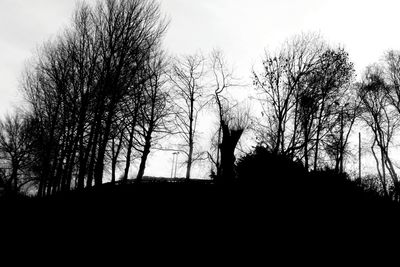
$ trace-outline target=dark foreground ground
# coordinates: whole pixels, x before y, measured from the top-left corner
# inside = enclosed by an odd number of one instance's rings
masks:
[[[290,178],[284,177],[264,183],[237,183],[229,185],[220,185],[207,181],[196,180],[188,182],[169,182],[165,180],[121,185],[106,184],[89,190],[70,192],[42,198],[1,199],[0,208],[4,217],[15,218],[27,222],[59,220],[63,222],[70,222],[74,225],[86,220],[95,220],[94,226],[103,226],[107,228],[119,227],[119,225],[136,225],[140,227],[152,225],[156,227],[202,225],[206,227],[214,228],[244,225],[282,224],[298,225],[336,223],[356,227],[357,223],[377,220],[394,222],[400,215],[400,208],[398,204],[380,197],[373,193],[365,191],[354,182],[345,179],[338,181],[336,177],[323,177],[310,175],[300,178],[294,177]]]
[[[353,254],[354,249],[359,248],[360,243],[367,247],[384,245],[387,239],[397,232],[400,212],[399,205],[365,191],[352,181],[310,176],[304,177],[280,177],[267,183],[238,183],[230,185],[219,185],[204,181],[196,181],[176,183],[160,182],[135,183],[126,185],[106,185],[81,192],[71,192],[41,199],[3,199],[0,203],[2,233],[11,234],[16,244],[15,249],[39,249],[45,255],[54,250],[64,258],[66,253],[76,255],[80,253],[99,259],[107,255],[123,256],[132,259],[144,251],[151,254],[147,261],[160,260],[160,251],[168,251],[168,255],[182,259],[189,252],[193,257],[187,264],[191,266],[205,257],[209,259],[213,254],[231,261],[244,256],[247,262],[254,259],[270,261],[278,259],[282,263],[292,260],[298,262],[298,258],[293,258],[296,252],[304,257],[314,259],[317,253],[332,253],[325,263],[345,253]],[[249,262],[244,266],[253,266]]]

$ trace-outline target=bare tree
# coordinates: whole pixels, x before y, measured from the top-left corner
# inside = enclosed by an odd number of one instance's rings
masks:
[[[345,91],[340,94],[335,102],[336,111],[333,115],[332,127],[329,127],[329,131],[326,135],[326,137],[323,141],[323,145],[326,153],[334,162],[334,168],[337,173],[344,173],[344,160],[346,155],[351,154],[348,149],[349,139],[356,121],[360,116],[361,108],[361,101],[356,95],[358,88],[358,84],[353,84]]]
[[[235,177],[234,169],[235,159],[234,153],[237,145],[244,131],[249,125],[249,114],[238,110],[234,113],[233,109],[236,105],[230,103],[228,99],[224,95],[227,89],[233,86],[237,86],[231,70],[228,69],[226,62],[221,51],[214,50],[211,55],[211,67],[214,78],[214,97],[218,112],[219,121],[218,142],[217,158],[216,162],[217,168],[217,182],[225,183],[229,183],[233,181]]]
[[[263,63],[263,68],[261,73],[257,73],[253,70],[254,82],[257,90],[260,94],[260,100],[263,110],[263,116],[267,121],[267,123],[261,121],[259,131],[259,139],[271,147],[271,149],[277,153],[287,154],[294,157],[304,145],[301,141],[302,124],[300,120],[301,106],[301,102],[306,103],[306,93],[308,88],[307,80],[316,67],[319,57],[324,51],[325,45],[319,36],[311,33],[294,36],[287,40],[280,51],[276,55],[272,54],[266,53]]]
[[[277,56],[270,55],[266,52],[263,62],[263,73],[257,74],[253,69],[254,84],[261,95],[259,99],[263,110],[262,115],[267,120],[267,124],[264,123],[260,124],[259,135],[261,142],[267,143],[275,153],[284,153],[285,147],[287,125],[290,118],[290,112],[295,105],[294,96],[296,87],[290,86],[288,80],[291,78],[287,75],[287,57],[282,50]]]
[[[125,140],[125,136],[126,132],[125,129],[125,125],[123,122],[123,116],[126,114],[121,111],[117,112],[116,121],[118,121],[114,124],[110,135],[111,141],[108,145],[108,149],[107,154],[110,159],[111,163],[111,183],[115,184],[116,180],[116,171],[121,161],[120,156],[124,147],[126,146]]]
[[[317,170],[320,148],[320,144],[330,131],[330,129],[336,125],[336,115],[338,108],[337,103],[340,103],[341,97],[345,95],[345,91],[349,88],[349,84],[351,84],[354,72],[353,63],[350,62],[348,58],[348,53],[341,48],[336,49],[328,49],[319,57],[318,66],[311,75],[310,87],[314,88],[312,97],[314,98],[317,106],[317,111],[315,125],[315,129],[314,170]],[[344,107],[341,107],[340,118],[341,129],[344,129]]]
[[[388,190],[388,184],[386,174],[387,169],[395,187],[398,183],[398,178],[391,158],[389,149],[395,133],[400,125],[400,122],[397,116],[395,116],[393,106],[391,107],[387,92],[388,86],[384,78],[384,70],[378,65],[372,65],[367,68],[363,82],[359,93],[362,103],[363,112],[362,117],[365,122],[371,130],[373,134],[373,142],[371,149],[376,162],[378,174],[384,191],[387,196],[389,195]],[[375,145],[379,147],[381,160],[379,161],[374,149]]]
[[[48,43],[42,48],[40,56],[31,72],[27,72],[24,83],[24,91],[31,107],[32,116],[37,123],[35,124],[38,139],[35,143],[38,150],[38,155],[41,163],[40,174],[39,195],[49,194],[66,187],[69,183],[68,177],[62,174],[66,164],[73,154],[71,148],[73,148],[73,137],[75,130],[75,115],[73,112],[77,106],[73,104],[74,94],[71,77],[72,67],[70,63],[71,56],[68,52],[68,43],[64,40],[59,39],[52,43]]]
[[[122,122],[125,129],[125,133],[124,137],[125,141],[125,164],[124,173],[122,177],[122,182],[125,183],[127,182],[132,159],[134,155],[135,136],[137,133],[138,120],[140,119],[140,112],[141,108],[144,104],[144,98],[143,100],[144,91],[141,86],[137,86],[132,88],[129,94],[126,98],[121,104],[123,107],[124,119]]]
[[[39,195],[51,194],[60,190],[68,190],[73,186],[80,188],[92,186],[93,182],[100,185],[103,181],[103,173],[111,165],[112,180],[115,180],[115,173],[117,162],[121,162],[121,156],[125,150],[125,143],[131,151],[133,138],[126,138],[126,132],[134,133],[139,108],[143,100],[143,94],[139,92],[150,78],[149,73],[144,71],[153,52],[160,48],[160,43],[167,24],[161,17],[159,5],[156,1],[148,0],[144,1],[134,0],[127,1],[113,0],[99,1],[95,7],[83,4],[79,5],[74,16],[72,26],[61,34],[53,41],[47,43],[39,52],[38,56],[26,73],[23,86],[25,95],[30,104],[30,111],[35,118],[38,135],[38,157],[41,161]],[[127,112],[127,106],[123,103],[133,96],[135,105],[130,107],[132,112]],[[125,170],[129,169],[130,160],[127,161]]]
[[[144,104],[140,110],[140,118],[138,122],[138,129],[136,139],[137,144],[135,147],[141,154],[141,160],[136,180],[140,182],[143,177],[147,159],[152,145],[171,133],[171,116],[174,112],[169,95],[170,95],[165,85],[167,81],[166,72],[166,63],[164,54],[157,51],[148,63],[147,70],[149,73],[149,78],[143,86],[144,94]]]
[[[192,56],[187,56],[175,60],[171,70],[170,79],[172,85],[174,89],[175,103],[177,109],[176,112],[176,126],[180,135],[184,142],[183,147],[178,150],[182,151],[187,157],[186,179],[190,179],[192,164],[201,157],[201,153],[195,153],[195,142],[197,131],[198,115],[206,104],[204,88],[205,68],[205,60],[203,56],[199,54],[196,54]]]
[[[353,65],[348,59],[348,54],[341,48],[334,49],[329,47],[318,34],[309,33],[295,36],[287,40],[281,50],[275,54],[266,53],[263,63],[262,71],[258,73],[253,70],[253,78],[254,84],[259,94],[259,98],[263,111],[257,132],[259,140],[268,146],[275,153],[284,154],[294,158],[302,159],[308,170],[313,153],[314,159],[314,169],[317,168],[320,155],[320,143],[322,143],[333,126],[336,117],[335,112],[335,103],[339,96],[341,91],[345,90],[350,82],[353,74]]]
[[[99,93],[101,93],[99,115],[95,123],[99,132],[98,139],[99,146],[97,152],[94,170],[94,176],[96,184],[102,183],[105,150],[110,139],[109,135],[112,125],[114,122],[113,118],[118,105],[131,86],[134,86],[137,81],[135,76],[138,72],[138,68],[143,68],[147,61],[151,52],[159,45],[160,39],[165,29],[165,23],[160,23],[159,6],[153,1],[122,1],[110,0],[97,6],[94,18],[94,22],[98,30],[99,42],[99,47],[102,52],[103,68],[103,75],[101,76]]]
[[[29,171],[31,160],[31,152],[32,146],[29,125],[29,121],[17,113],[14,115],[7,115],[4,120],[0,122],[0,158],[2,174],[1,179],[7,193],[18,193],[22,186],[32,181]]]
[[[383,65],[385,78],[389,84],[388,89],[388,95],[390,102],[400,115],[400,52],[392,50],[386,53],[384,59]]]
[[[392,120],[399,120],[400,116],[400,51],[391,50],[386,52],[382,66],[387,84],[386,88],[387,90],[387,96],[391,105],[394,110],[395,115],[392,115]],[[397,175],[394,169],[392,161],[388,161],[389,169],[391,171],[391,175],[394,176],[393,182],[394,196],[398,201],[400,198],[400,186]]]

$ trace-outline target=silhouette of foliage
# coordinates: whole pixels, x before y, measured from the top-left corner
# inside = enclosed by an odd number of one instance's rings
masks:
[[[245,183],[263,184],[267,185],[270,183],[276,183],[276,181],[283,180],[288,178],[299,179],[307,172],[301,162],[295,162],[288,156],[276,153],[261,145],[255,147],[254,151],[246,155],[238,160],[236,168],[239,181]]]

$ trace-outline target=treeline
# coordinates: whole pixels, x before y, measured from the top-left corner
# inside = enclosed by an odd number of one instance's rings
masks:
[[[343,175],[345,159],[352,155],[350,141],[355,125],[363,130],[371,140],[369,148],[376,163],[377,176],[369,175],[361,180],[364,185],[391,199],[399,200],[400,190],[396,164],[393,159],[400,119],[400,52],[391,50],[385,53],[381,62],[368,66],[358,81],[355,76],[354,66],[345,50],[341,47],[331,47],[316,34],[304,34],[288,40],[278,52],[274,54],[267,52],[260,71],[254,71],[254,84],[259,94],[259,98],[263,111],[256,133],[259,142],[267,147],[274,153],[288,157],[293,161],[302,162],[307,170],[317,171],[323,168],[329,168]]]
[[[143,175],[144,167],[149,151],[152,136],[166,130],[169,122],[164,119],[169,112],[168,93],[163,86],[163,75],[165,64],[165,57],[161,48],[161,39],[165,31],[167,23],[162,19],[158,5],[152,1],[103,1],[92,7],[85,4],[80,5],[74,15],[72,25],[53,41],[44,44],[24,76],[23,91],[29,105],[28,111],[24,114],[6,118],[2,125],[3,135],[3,147],[10,147],[10,151],[11,179],[17,184],[15,177],[27,172],[38,181],[38,196],[47,195],[74,187],[78,189],[102,183],[105,164],[110,164],[112,180],[115,181],[115,170],[123,146],[127,149],[125,170],[122,179],[127,179],[131,158],[136,156],[132,150],[141,151],[142,162],[138,177]],[[29,142],[17,138],[19,134],[28,136]],[[30,158],[28,164],[21,166],[24,162],[22,155]],[[15,133],[12,129],[22,129]]]
[[[83,4],[79,5],[73,17],[72,25],[54,40],[48,42],[40,48],[38,54],[28,67],[23,79],[22,89],[29,107],[7,117],[2,121],[0,142],[2,166],[1,180],[6,192],[19,192],[27,183],[35,187],[39,196],[102,184],[105,172],[110,172],[112,183],[118,179],[123,183],[127,181],[133,159],[140,159],[136,181],[142,179],[151,147],[167,135],[180,135],[184,141],[175,150],[185,152],[188,162],[186,178],[190,178],[191,164],[207,154],[194,150],[198,113],[210,100],[210,95],[202,95],[203,86],[199,82],[203,76],[204,58],[199,55],[173,59],[164,53],[161,43],[169,21],[162,16],[158,2],[135,0],[127,1],[107,0],[100,1],[94,6]],[[214,52],[212,56],[213,70],[217,84],[212,98],[217,105],[225,136],[224,145],[227,149],[221,148],[221,161],[232,165],[223,169],[228,171],[233,169],[233,146],[229,144],[230,126],[235,121],[225,107],[225,100],[219,96],[229,86],[230,74],[227,70],[221,52]],[[122,175],[117,177],[117,167],[123,168]],[[235,134],[235,142],[240,138]]]
[[[25,190],[33,190],[40,196],[51,195],[61,191],[78,190],[102,184],[107,174],[112,182],[126,183],[132,170],[134,161],[138,161],[136,181],[140,181],[144,176],[147,160],[152,150],[164,149],[182,153],[185,157],[186,179],[190,179],[193,165],[198,161],[209,160],[212,164],[211,177],[222,184],[235,181],[235,151],[244,131],[248,130],[259,145],[264,146],[272,153],[302,164],[307,171],[329,167],[339,174],[345,173],[346,157],[351,153],[349,145],[354,126],[362,123],[371,130],[372,142],[371,150],[376,162],[378,177],[373,181],[376,189],[392,199],[399,199],[400,190],[394,162],[389,151],[400,124],[400,53],[393,51],[386,53],[384,62],[368,67],[361,80],[357,81],[353,65],[344,47],[330,45],[317,34],[301,34],[287,40],[278,52],[266,52],[259,66],[252,69],[254,104],[259,104],[261,116],[251,116],[250,111],[226,93],[230,87],[241,86],[220,51],[214,51],[205,57],[200,53],[187,56],[171,57],[163,50],[162,41],[168,25],[157,2],[152,0],[104,0],[93,6],[82,3],[77,7],[70,26],[53,40],[43,45],[24,73],[21,87],[28,106],[8,116],[0,123],[1,186],[8,192],[15,193]],[[198,124],[203,110],[213,111],[218,122],[210,151],[201,148]]]

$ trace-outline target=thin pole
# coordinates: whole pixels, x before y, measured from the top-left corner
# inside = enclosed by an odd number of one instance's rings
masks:
[[[343,116],[343,109],[342,107],[341,113],[341,117],[340,134],[340,165],[339,170],[340,168],[340,174],[344,173],[343,172],[343,165],[344,155],[343,138],[344,133]]]
[[[361,132],[359,132],[359,178],[361,181]]]
[[[172,163],[171,174],[171,178],[173,178],[174,167],[174,163],[175,157],[176,152],[174,152],[173,154],[172,152],[173,158]]]
[[[174,178],[176,178],[177,167],[178,157],[179,152],[176,153],[175,168],[175,173]]]

